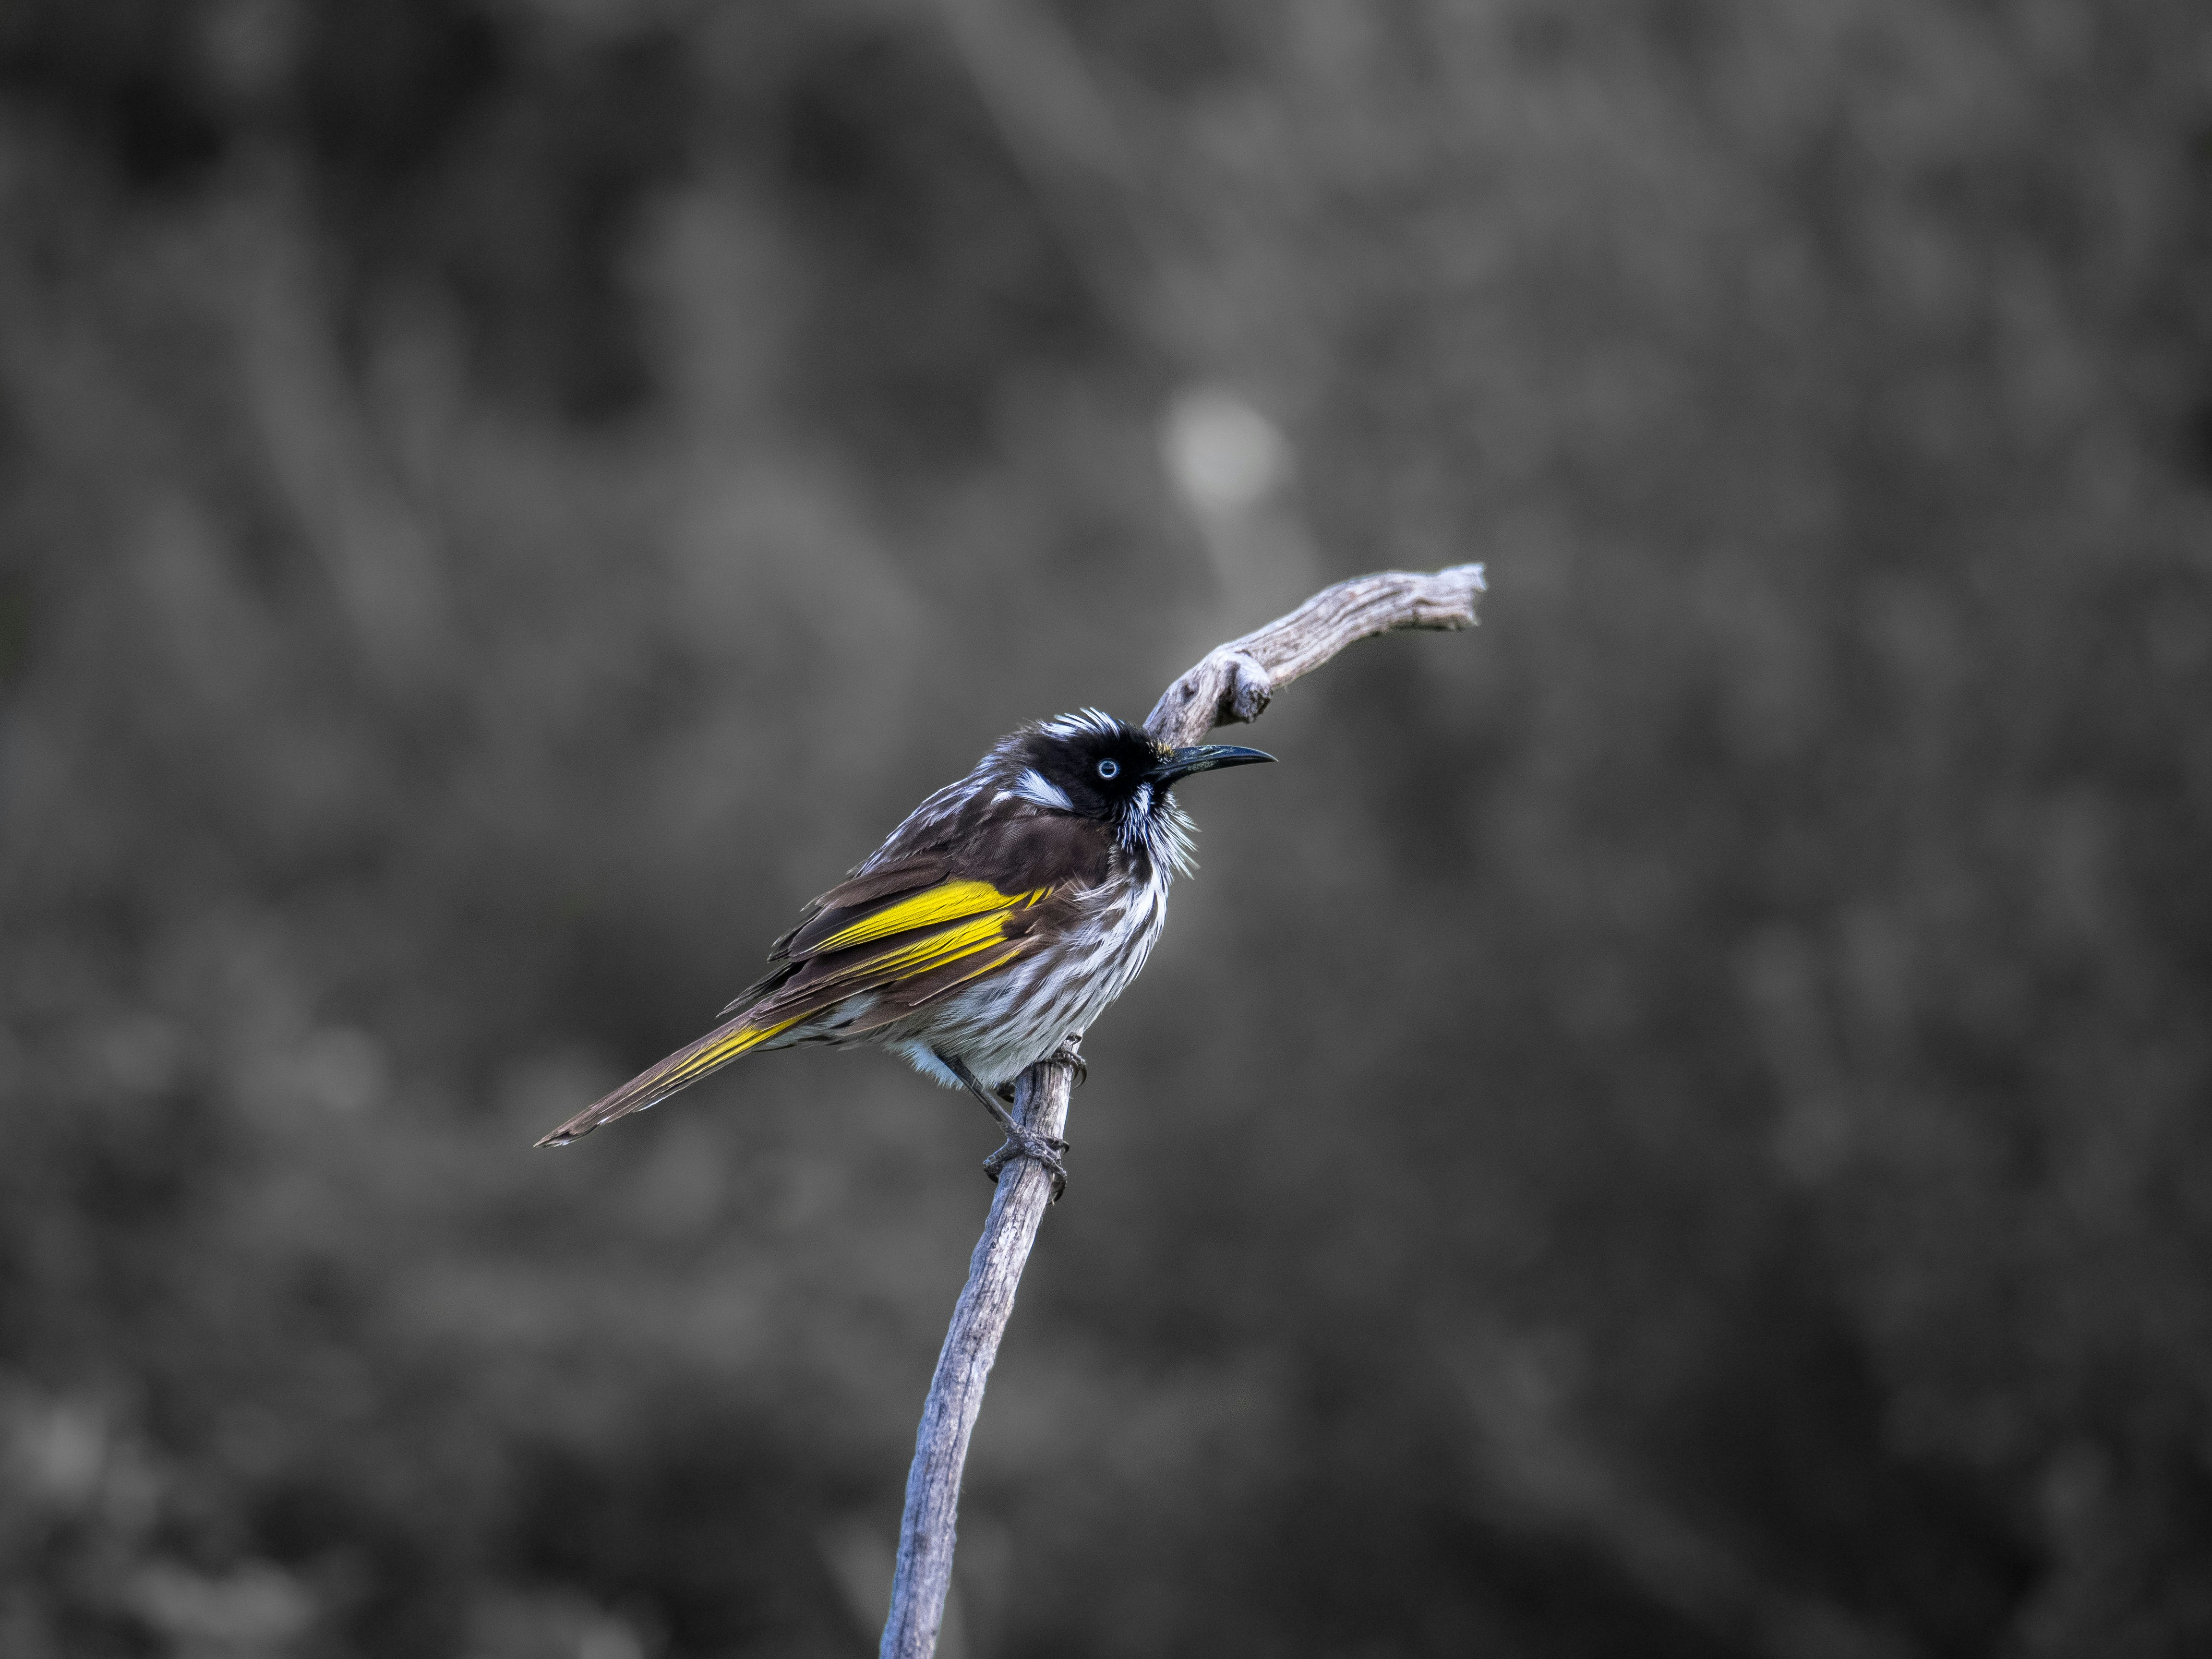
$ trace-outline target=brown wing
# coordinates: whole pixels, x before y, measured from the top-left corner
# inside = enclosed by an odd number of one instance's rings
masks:
[[[862,993],[878,994],[866,1015],[842,1030],[857,1034],[907,1014],[962,985],[1006,969],[1073,919],[1070,892],[1104,878],[1111,848],[1100,827],[1062,816],[1018,817],[1001,813],[949,823],[947,842],[925,855],[871,869],[813,900],[801,924],[773,947],[773,972],[724,1010],[725,1023],[608,1095],[540,1140],[539,1146],[565,1144],[616,1118],[652,1107],[761,1044]]]

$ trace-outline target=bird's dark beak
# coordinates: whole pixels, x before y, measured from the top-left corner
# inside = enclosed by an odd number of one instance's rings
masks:
[[[1238,746],[1215,744],[1182,748],[1169,752],[1151,769],[1150,781],[1158,787],[1164,790],[1183,776],[1201,771],[1273,761],[1275,757],[1262,751]]]

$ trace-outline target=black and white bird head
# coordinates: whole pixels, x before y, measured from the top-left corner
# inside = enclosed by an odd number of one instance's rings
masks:
[[[1170,793],[1177,781],[1197,772],[1271,761],[1275,757],[1257,750],[1222,744],[1173,748],[1156,743],[1139,728],[1093,708],[1024,726],[998,744],[990,759],[1002,790],[1043,811],[1082,817],[1110,828],[1125,848],[1146,851],[1163,862],[1180,867],[1187,863],[1188,822],[1174,802]]]

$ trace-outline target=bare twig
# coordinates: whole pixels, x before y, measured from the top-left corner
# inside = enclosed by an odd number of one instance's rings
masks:
[[[1014,1303],[1016,1289],[1051,1194],[1052,1179],[1038,1162],[1025,1158],[1014,1159],[1002,1172],[938,1363],[919,1427],[895,1570],[892,1603],[879,1651],[885,1659],[927,1659],[934,1650],[951,1572],[961,1473],[988,1378]],[[1030,1067],[1019,1079],[1014,1113],[1024,1126],[1047,1137],[1060,1138],[1065,1125],[1072,1083],[1072,1067],[1049,1061]]]
[[[908,1487],[889,1618],[880,1648],[881,1659],[927,1659],[933,1654],[951,1577],[961,1474],[988,1375],[1012,1309],[1019,1279],[1051,1195],[1051,1179],[1035,1161],[1019,1158],[1003,1172],[940,1354],[923,1413]],[[1380,573],[1336,584],[1273,623],[1215,649],[1169,687],[1146,724],[1150,736],[1174,746],[1194,743],[1215,726],[1256,719],[1281,685],[1310,672],[1359,638],[1407,629],[1458,629],[1474,623],[1476,598],[1485,588],[1481,565],[1468,564],[1431,574]],[[1019,1083],[1014,1113],[1024,1125],[1049,1138],[1063,1134],[1072,1082],[1069,1066],[1049,1060],[1027,1070]]]
[[[1216,726],[1256,720],[1279,688],[1316,668],[1352,642],[1376,635],[1410,629],[1457,629],[1474,624],[1477,596],[1486,589],[1482,565],[1468,563],[1435,573],[1382,572],[1340,582],[1316,594],[1291,613],[1245,636],[1216,647],[1167,689],[1148,718],[1146,729],[1155,739],[1176,746],[1194,744]]]

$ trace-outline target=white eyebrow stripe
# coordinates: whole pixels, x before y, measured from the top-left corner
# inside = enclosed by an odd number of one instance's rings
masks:
[[[1024,769],[1017,779],[1013,793],[1017,796],[1048,809],[1064,811],[1073,811],[1073,803],[1065,793],[1032,768]]]

